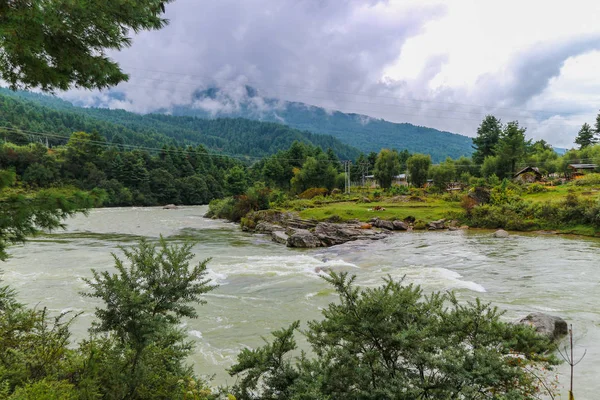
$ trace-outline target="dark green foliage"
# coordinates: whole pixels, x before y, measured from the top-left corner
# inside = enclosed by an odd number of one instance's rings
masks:
[[[294,175],[291,181],[291,188],[294,193],[301,193],[310,188],[317,187],[322,187],[331,190],[335,187],[338,172],[336,166],[329,160],[325,154],[321,153],[316,155],[316,157],[307,157],[301,168],[294,171]]]
[[[25,393],[39,393],[44,390],[41,386],[46,386],[48,391],[68,391],[68,385],[60,382],[67,379],[74,370],[76,362],[76,351],[68,349],[70,337],[69,327],[73,319],[64,314],[54,318],[50,318],[46,309],[29,309],[16,301],[14,292],[7,287],[0,287],[0,385],[6,385],[6,389],[10,394],[16,387],[24,387],[16,398],[44,398],[42,397],[25,397]],[[34,381],[41,381],[40,385],[26,386]],[[47,379],[48,383],[42,383]],[[0,386],[0,398],[2,393]]]
[[[473,143],[473,147],[475,150],[473,154],[473,160],[475,164],[482,164],[485,158],[496,154],[496,146],[499,142],[503,127],[501,121],[492,115],[486,116],[477,130],[477,136],[472,139]]]
[[[431,168],[429,173],[433,181],[434,187],[440,191],[446,190],[448,184],[457,180],[457,170],[454,162],[452,159],[448,159],[440,164]]]
[[[410,184],[416,187],[422,187],[427,181],[428,172],[431,164],[431,159],[428,155],[420,154],[413,154],[407,161],[408,180]]]
[[[248,214],[253,211],[266,210],[270,209],[270,202],[271,190],[262,182],[256,182],[254,185],[247,189],[246,193],[235,197],[229,197],[219,200],[210,201],[208,213],[204,216],[211,218],[217,218],[226,219],[233,222],[238,222]]]
[[[596,132],[594,132],[589,124],[584,123],[581,128],[574,142],[579,145],[581,150],[582,149],[598,142],[598,140],[595,136]],[[596,124],[598,125],[600,124],[600,114]]]
[[[387,279],[380,288],[359,290],[345,273],[331,274],[327,279],[338,292],[339,302],[330,304],[323,312],[323,320],[309,322],[305,334],[314,355],[310,357],[304,353],[294,362],[289,353],[297,348],[293,335],[299,323],[292,324],[289,328],[275,332],[273,342],[255,350],[243,350],[238,357],[238,363],[228,371],[240,378],[233,392],[239,400],[310,399],[346,400],[351,399],[510,399],[535,398],[539,395],[536,365],[547,366],[556,360],[541,355],[552,347],[547,338],[539,336],[529,327],[504,323],[498,310],[478,300],[461,305],[452,294],[434,293],[426,297],[419,287]]]
[[[400,173],[400,161],[398,152],[387,149],[382,149],[378,155],[375,164],[373,172],[375,177],[381,188],[385,189],[390,188],[394,178]]]
[[[85,279],[91,290],[83,295],[102,300],[105,308],[96,308],[97,321],[93,327],[92,332],[109,334],[107,338],[90,342],[87,351],[96,363],[104,364],[104,368],[98,366],[94,373],[101,374],[101,390],[107,390],[108,398],[133,399],[168,398],[171,391],[176,387],[178,379],[191,375],[191,371],[182,364],[191,350],[190,344],[184,341],[185,334],[176,328],[183,318],[197,318],[197,313],[194,305],[204,303],[202,295],[214,289],[209,280],[205,279],[207,260],[190,267],[190,262],[194,255],[190,252],[192,245],[170,246],[162,236],[158,246],[143,240],[133,249],[121,249],[128,261],[127,266],[119,257],[114,256],[117,273],[92,271],[93,279]]]
[[[244,178],[246,173],[240,162],[227,157],[211,157],[203,147],[188,148],[165,147],[162,152],[152,155],[148,152],[139,150],[129,151],[101,145],[103,138],[82,132],[75,132],[66,145],[49,149],[39,143],[20,146],[9,143],[0,144],[0,168],[13,168],[17,173],[17,177],[31,188],[36,189],[70,185],[86,190],[103,189],[106,195],[104,204],[110,206],[149,205],[162,205],[170,203],[199,204],[206,204],[211,200],[222,196],[234,184],[226,178],[238,171],[242,171]],[[242,190],[248,185],[244,179]]]
[[[264,121],[278,122],[283,119],[286,125],[304,131],[308,131],[332,136],[337,139],[364,152],[377,152],[384,148],[396,148],[400,145],[409,152],[429,153],[434,161],[438,162],[450,157],[470,156],[472,152],[472,143],[471,138],[461,135],[406,123],[395,123],[362,115],[335,111],[331,112],[323,108],[311,106],[301,103],[287,102],[282,105],[279,100],[264,98],[265,103],[273,107],[273,111],[262,111],[258,113],[251,109],[243,106],[236,112],[222,116],[239,117]],[[169,111],[176,115],[197,116],[203,118],[213,118],[209,113],[196,107],[178,106]],[[355,159],[357,156],[349,157],[345,156],[336,151],[337,155],[343,159]],[[211,96],[206,92],[198,95]],[[331,147],[320,145],[324,148]]]
[[[66,140],[55,137],[56,135],[68,138],[74,131],[96,132],[108,142],[115,144],[115,148],[128,149],[138,146],[157,148],[165,146],[196,146],[201,145],[212,152],[243,157],[253,158],[267,156],[288,148],[296,141],[325,149],[331,148],[334,154],[343,159],[354,159],[360,154],[358,150],[331,136],[303,132],[277,123],[255,121],[244,119],[216,119],[212,120],[156,114],[141,115],[121,110],[116,110],[76,107],[69,103],[56,98],[25,92],[13,92],[0,88],[0,125],[13,129],[4,132],[0,131],[0,136],[11,140],[20,131],[27,131],[17,138],[24,143],[31,141],[46,140],[52,145],[64,144]],[[32,135],[28,132],[48,133],[54,136],[44,137]]]
[[[12,171],[0,170],[0,260],[7,259],[6,247],[12,243],[23,242],[27,236],[33,235],[41,229],[56,229],[63,226],[61,222],[66,217],[98,205],[102,202],[102,193],[85,193],[81,191],[69,189],[51,189],[41,190],[35,193],[28,193],[9,187],[15,183],[16,174]]]
[[[517,171],[516,166],[518,162],[524,158],[531,141],[526,141],[525,136],[526,128],[519,128],[518,121],[508,122],[500,136],[500,139],[496,147],[496,154],[500,161],[496,175],[503,179],[505,177],[512,178]]]
[[[120,50],[131,45],[131,39],[128,35],[132,32],[159,29],[168,22],[160,17],[164,10],[165,4],[173,0],[140,0],[136,1],[122,0],[106,2],[87,2],[63,0],[43,1],[20,1],[0,0],[0,76],[14,88],[38,87],[46,91],[58,89],[65,90],[75,87],[104,89],[129,78],[116,63],[106,56],[107,50]]]

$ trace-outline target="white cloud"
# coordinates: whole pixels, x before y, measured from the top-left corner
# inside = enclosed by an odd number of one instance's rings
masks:
[[[195,89],[221,86],[229,97],[197,105],[214,112],[246,100],[244,85],[256,86],[263,95],[278,97],[400,122],[407,122],[472,135],[485,113],[495,113],[504,120],[519,119],[534,139],[544,138],[556,145],[569,146],[581,123],[593,120],[600,104],[597,95],[600,84],[600,3],[596,1],[572,0],[565,2],[498,0],[409,0],[370,1],[350,0],[221,0],[217,2],[200,2],[196,0],[178,0],[166,7],[172,24],[158,32],[145,32],[135,37],[133,47],[114,56],[132,76],[131,81],[117,88],[127,94],[127,101],[112,99],[102,95],[110,106],[145,112],[179,103],[188,103]],[[74,91],[68,97],[88,98],[89,92]],[[260,98],[254,98],[255,108],[265,107]]]

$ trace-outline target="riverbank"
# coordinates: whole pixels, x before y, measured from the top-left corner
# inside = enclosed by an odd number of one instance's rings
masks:
[[[203,206],[164,210],[160,207],[92,209],[88,216],[78,215],[67,221],[67,232],[59,231],[49,237],[43,235],[28,243],[11,247],[12,258],[3,265],[3,280],[17,290],[22,301],[31,305],[41,304],[57,314],[68,307],[76,312],[84,312],[74,324],[74,341],[86,337],[96,303],[77,294],[87,289],[81,278],[90,276],[90,268],[113,271],[111,252],[122,255],[118,245],[132,245],[137,237],[157,238],[160,233],[171,241],[194,240],[195,262],[211,257],[208,276],[221,287],[206,296],[207,305],[198,307],[199,319],[188,321],[184,329],[197,348],[190,360],[199,375],[215,376],[214,384],[231,384],[233,379],[225,372],[242,348],[265,345],[261,338],[297,320],[307,321],[323,318],[318,310],[336,299],[331,289],[314,270],[324,267],[357,275],[357,283],[364,287],[379,286],[387,276],[421,285],[426,292],[453,290],[462,301],[473,301],[476,296],[506,311],[505,320],[513,321],[537,311],[561,316],[574,326],[577,356],[587,349],[588,354],[575,371],[579,397],[592,399],[600,388],[596,378],[599,372],[600,352],[597,344],[600,339],[597,278],[598,239],[575,239],[567,236],[526,234],[507,240],[493,239],[490,231],[477,229],[453,232],[443,231],[418,231],[388,235],[385,240],[368,242],[358,241],[328,248],[295,249],[273,243],[269,237],[244,233],[237,225],[201,217],[208,209]],[[558,368],[563,382],[568,382],[568,371],[564,364]],[[305,341],[299,336],[301,348],[305,349]]]
[[[412,189],[408,195],[392,195],[376,191],[364,191],[353,194],[335,194],[307,199],[290,199],[270,204],[269,210],[241,212],[236,199],[230,198],[211,204],[209,216],[237,221],[244,230],[271,234],[274,241],[287,244],[291,247],[323,247],[359,239],[380,239],[390,231],[455,229],[468,227],[494,230],[501,229],[517,232],[536,232],[544,234],[568,234],[595,237],[600,236],[600,192],[597,188],[572,185],[550,187],[534,184],[529,186],[509,184],[491,188],[475,187],[459,192],[441,194]],[[288,243],[288,238],[299,232],[293,230],[299,230],[300,240],[296,241],[297,236]]]

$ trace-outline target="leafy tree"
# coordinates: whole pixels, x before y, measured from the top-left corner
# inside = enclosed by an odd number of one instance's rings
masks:
[[[431,160],[428,155],[418,154],[414,154],[407,160],[408,180],[413,186],[418,187],[422,187],[427,181],[428,172],[431,164]]]
[[[376,180],[378,181],[381,188],[387,189],[391,187],[394,177],[400,173],[400,165],[398,152],[387,149],[382,149],[378,155],[375,163],[374,174]]]
[[[502,170],[502,164],[499,156],[489,156],[484,159],[483,165],[481,167],[481,175],[486,178],[488,178],[493,175],[495,176],[499,175],[497,173]],[[501,174],[503,177],[504,175],[502,172]]]
[[[525,134],[526,128],[520,128],[517,121],[507,123],[500,137],[500,139],[496,147],[496,153],[499,157],[500,162],[503,170],[496,173],[500,178],[511,177],[517,172],[516,167],[517,163],[525,157],[528,145],[530,145],[530,140],[529,142],[525,140]]]
[[[116,357],[124,361],[125,376],[118,379],[127,379],[127,391],[124,397],[129,399],[150,398],[142,393],[150,391],[158,370],[166,374],[182,374],[185,370],[183,363],[190,350],[189,345],[184,342],[185,335],[176,328],[183,318],[197,318],[197,313],[192,304],[203,304],[202,295],[215,288],[206,277],[207,260],[190,267],[190,262],[194,256],[191,251],[192,244],[170,247],[162,236],[158,246],[142,240],[137,247],[122,250],[128,260],[127,265],[114,254],[116,273],[92,271],[93,279],[84,279],[91,289],[83,295],[104,301],[104,308],[97,308],[95,313],[98,320],[91,331],[98,333],[107,333],[118,342],[107,342],[109,353],[117,351]],[[163,358],[173,366],[166,369],[161,364]],[[174,376],[169,382],[176,384],[178,376]],[[168,380],[167,376],[159,376],[157,380],[163,379]],[[157,353],[168,352],[158,358]],[[147,357],[150,352],[155,357]],[[112,390],[110,385],[105,389]]]
[[[101,203],[102,199],[99,193],[92,193],[88,194],[78,191],[52,189],[42,190],[34,194],[26,194],[9,188],[15,183],[16,175],[13,171],[0,170],[0,260],[5,260],[8,256],[5,248],[12,243],[23,242],[27,236],[33,235],[41,229],[56,229],[63,226],[61,222],[63,219]]]
[[[586,123],[584,123],[581,128],[574,142],[579,145],[581,149],[585,148],[594,144],[599,140],[595,137],[595,133],[592,129],[590,125]],[[600,114],[599,118],[596,124],[598,126],[600,119]]]
[[[449,158],[447,160],[440,164],[431,168],[430,171],[430,175],[433,180],[433,184],[439,191],[443,191],[447,188],[448,184],[456,180],[456,168],[453,160]]]
[[[473,147],[475,150],[473,154],[473,160],[475,164],[482,164],[484,159],[489,156],[492,156],[496,154],[496,145],[498,144],[503,129],[501,121],[492,115],[487,115],[477,129],[477,136],[473,140]]]
[[[308,157],[302,168],[295,171],[294,176],[291,181],[292,190],[296,193],[300,193],[310,188],[317,187],[323,187],[330,190],[333,189],[338,175],[337,170],[331,163],[324,154],[321,154],[316,157]]]
[[[229,194],[234,196],[244,194],[248,186],[248,179],[246,171],[241,166],[235,166],[230,169],[225,177],[226,187]]]
[[[555,362],[555,358],[542,355],[552,347],[548,339],[538,335],[529,327],[501,322],[502,312],[478,300],[461,305],[452,294],[433,293],[425,297],[420,287],[387,279],[379,288],[360,290],[354,286],[354,277],[333,273],[325,279],[334,286],[339,296],[339,302],[330,304],[323,312],[323,320],[309,322],[305,334],[314,355],[311,359],[305,352],[294,363],[288,353],[296,349],[294,334],[299,322],[273,333],[273,342],[254,350],[244,349],[238,356],[238,361],[228,372],[239,377],[233,392],[239,400],[304,399],[340,400],[353,399],[482,399],[509,399],[538,398],[540,370]]]
[[[108,2],[86,2],[65,0],[45,1],[17,1],[1,0],[0,5],[0,76],[11,85],[12,89],[38,87],[45,91],[66,90],[74,87],[103,89],[117,84],[129,78],[116,63],[106,56],[107,50],[120,50],[131,45],[130,33],[161,28],[168,22],[160,17],[164,10],[165,4],[173,0],[146,0],[136,1],[120,0]]]

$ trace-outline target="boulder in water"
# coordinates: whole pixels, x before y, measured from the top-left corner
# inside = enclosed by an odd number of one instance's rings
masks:
[[[282,244],[287,244],[288,239],[289,237],[288,236],[285,232],[281,231],[272,231],[271,234],[272,241]]]
[[[373,226],[391,231],[394,230],[394,226],[392,222],[393,221],[390,221],[378,219],[374,224],[373,222]]]
[[[431,230],[437,230],[444,229],[446,228],[445,224],[446,220],[444,219],[440,219],[440,220],[429,222],[428,227]]]
[[[506,231],[502,229],[500,229],[493,233],[493,237],[498,238],[507,238],[509,237],[509,233]]]
[[[310,248],[321,247],[322,245],[321,241],[313,234],[310,231],[302,229],[298,229],[290,236],[289,236],[286,243],[288,247],[301,248]]]
[[[563,336],[568,334],[568,326],[566,321],[562,318],[545,314],[537,311],[536,313],[532,313],[523,318],[518,322],[519,324],[528,325],[534,328],[536,332],[547,337],[552,340],[560,339]]]
[[[271,233],[277,231],[282,231],[285,229],[284,228],[278,225],[263,221],[262,221],[255,225],[254,231],[257,233]]]
[[[396,220],[392,222],[394,230],[400,230],[404,231],[408,230],[409,226],[406,222],[398,220]]]
[[[175,210],[179,208],[179,207],[175,206],[177,205],[172,204],[168,204],[164,206],[163,205],[163,209],[171,210]]]

